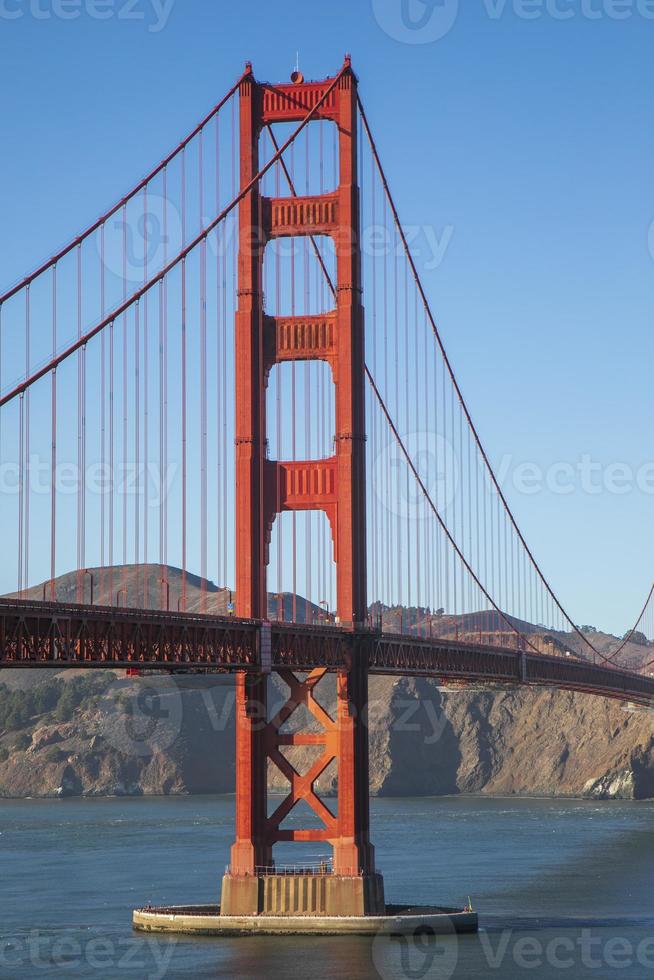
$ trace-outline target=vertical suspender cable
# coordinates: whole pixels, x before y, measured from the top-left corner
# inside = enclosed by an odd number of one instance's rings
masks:
[[[167,279],[164,275],[160,282],[160,310],[161,332],[160,373],[161,404],[160,410],[160,560],[162,567],[162,590],[165,589],[168,597],[168,578],[167,558],[168,526],[168,392],[168,338]],[[163,170],[163,267],[166,268],[168,261],[168,181],[167,167]]]
[[[18,579],[17,592],[22,598],[24,585],[23,574],[24,534],[24,486],[25,482],[24,463],[24,395],[22,392],[19,397],[19,462],[18,525]]]
[[[221,380],[221,354],[222,338],[225,331],[225,317],[221,315],[221,253],[226,264],[222,242],[227,239],[219,226],[215,231],[216,253],[216,324],[217,328],[216,341],[216,431],[216,568],[216,580],[218,585],[226,586],[225,577],[222,573],[222,507],[221,502],[222,438],[222,414],[221,407],[223,394]],[[222,167],[220,159],[221,147],[219,117],[215,119],[215,214],[220,212],[220,179]]]
[[[141,605],[142,601],[139,582],[140,546],[140,511],[141,489],[140,456],[140,410],[141,406],[140,389],[140,301],[137,300],[134,307],[134,452],[135,463],[134,476],[135,481],[134,508],[134,554],[136,599]]]
[[[297,514],[293,509],[292,516],[292,622],[297,623]],[[292,423],[291,428],[292,450],[292,460],[296,461],[296,424],[297,420],[296,403],[296,363],[294,359],[291,363],[291,405]],[[291,268],[291,315],[296,316],[296,251],[297,241],[292,241]],[[291,147],[291,175],[294,182],[295,168],[295,147],[294,143]]]
[[[128,330],[127,319],[128,315],[127,311],[123,314],[122,349],[122,459],[125,476],[127,476],[128,470],[128,364],[127,344]],[[127,490],[124,477],[120,489],[122,496],[122,561],[123,565],[122,584],[125,594],[125,604],[128,605],[127,532],[128,521],[127,498]],[[126,206],[122,208],[122,248],[123,300],[125,303],[127,296],[127,219]]]
[[[149,608],[149,578],[148,571],[149,549],[149,382],[148,374],[149,368],[148,333],[148,295],[146,291],[142,297],[143,311],[142,315],[143,321],[143,562],[144,566],[143,585],[143,608]],[[144,190],[144,286],[148,281],[149,238],[148,229],[148,199],[147,184]]]
[[[56,366],[52,369],[51,382],[51,467],[50,506],[50,528],[51,532],[50,547],[50,597],[53,602],[55,598],[56,556],[56,482],[57,460],[57,371]],[[57,265],[55,262],[52,267],[52,343],[53,359],[56,355],[57,341]]]
[[[108,405],[109,425],[109,506],[108,529],[108,558],[109,568],[108,603],[113,602],[114,577],[113,573],[114,565],[114,534],[115,468],[114,439],[115,413],[114,364],[115,341],[113,320],[109,326],[109,401]]]
[[[305,584],[304,623],[309,622],[309,601],[312,591],[311,561],[312,563],[311,532],[313,514],[310,510],[305,516]],[[305,459],[309,458],[311,450],[310,430],[311,420],[311,411],[310,394],[314,391],[311,383],[312,373],[312,363],[310,359],[304,364],[303,377],[303,394],[305,406],[304,431]],[[306,235],[303,239],[304,265],[304,275],[305,315],[310,314],[310,278],[309,241]],[[310,192],[310,134],[313,128],[309,127],[305,131],[305,190],[307,197]]]
[[[207,396],[207,312],[206,308],[207,278],[207,242],[204,238],[200,245],[200,392],[201,412],[200,483],[200,539],[201,561],[201,611],[206,614],[207,608],[207,502],[208,498],[207,475],[207,431],[208,419]],[[198,139],[198,165],[200,225],[204,224],[203,132],[201,129]]]
[[[283,607],[283,594],[282,583],[283,565],[282,542],[281,489],[280,480],[276,480],[276,512],[278,516],[276,521],[277,563],[276,575],[277,583],[277,618],[282,621],[285,617],[285,611]],[[282,459],[282,372],[280,366],[275,373],[276,415],[276,454],[278,459]],[[281,267],[278,241],[274,245],[275,281],[275,309],[277,314],[281,315]],[[281,176],[281,165],[279,161],[275,168],[275,192],[277,197],[281,196],[280,180]]]
[[[106,333],[103,329],[101,334],[100,371],[101,376],[100,387],[100,416],[99,420],[101,485],[100,500],[100,592],[102,604],[106,604],[105,591],[106,543],[105,512],[106,508],[105,503],[106,487],[105,482],[106,448]],[[105,318],[105,225],[101,224],[100,229],[100,311],[101,320]]]
[[[24,582],[25,588],[29,588],[29,562],[30,548],[29,544],[30,532],[30,506],[31,486],[30,463],[30,393],[28,389],[25,393],[25,461],[26,469],[25,492],[25,548],[24,571]],[[26,377],[29,377],[30,369],[30,335],[31,331],[30,312],[30,287],[28,283],[25,293],[26,308],[25,339]]]
[[[200,291],[200,315],[201,319],[200,330],[200,344],[201,348],[200,365],[201,378],[200,383],[201,413],[201,472],[200,505],[201,588],[202,612],[207,612],[207,502],[208,498],[207,477],[207,427],[208,423],[207,394],[207,326],[206,293],[207,264],[206,255],[206,240],[203,240],[200,247],[200,276],[201,280]]]
[[[183,257],[181,267],[181,400],[182,454],[182,513],[181,517],[182,537],[182,609],[186,611],[187,605],[187,394],[186,389],[187,381],[186,377],[187,371],[186,326],[186,290],[187,286],[186,259]],[[182,151],[181,160],[182,173],[181,204],[182,228],[182,245],[186,245],[186,180],[185,151]]]
[[[77,479],[77,602],[83,602],[83,538],[84,530],[83,503],[85,475],[84,471],[83,450],[84,386],[84,347],[79,350],[77,358],[78,374],[78,419]],[[82,275],[81,244],[76,248],[77,264],[77,326],[78,338],[82,336]]]

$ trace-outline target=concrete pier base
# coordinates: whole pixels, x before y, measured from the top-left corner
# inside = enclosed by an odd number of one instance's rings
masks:
[[[343,935],[365,936],[390,935],[413,935],[418,929],[423,937],[426,930],[435,936],[450,936],[454,934],[474,933],[478,931],[478,918],[475,912],[448,908],[393,906],[387,907],[386,914],[374,916],[274,915],[227,916],[222,914],[220,906],[188,906],[155,909],[149,908],[135,910],[133,914],[133,926],[136,931],[205,936],[302,935],[336,936]]]
[[[287,916],[350,916],[385,915],[385,908],[383,878],[380,874],[352,876],[343,876],[331,874],[272,874],[257,876],[239,876],[228,873],[223,877],[221,902],[222,914],[228,916],[257,915],[282,917]]]

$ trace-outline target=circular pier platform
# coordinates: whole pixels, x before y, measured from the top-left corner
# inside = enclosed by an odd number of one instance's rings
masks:
[[[343,935],[372,936],[384,933],[391,935],[411,935],[417,930],[431,930],[435,936],[478,932],[478,917],[476,912],[458,909],[434,907],[389,905],[385,916],[273,916],[269,915],[247,916],[221,916],[219,906],[180,906],[164,908],[142,908],[133,912],[133,926],[136,931],[208,936],[295,935]]]

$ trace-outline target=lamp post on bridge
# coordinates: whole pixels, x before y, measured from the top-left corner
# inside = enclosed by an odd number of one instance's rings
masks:
[[[94,574],[88,569],[84,569],[84,575],[90,576],[90,605],[92,606],[94,603]]]
[[[157,581],[161,584],[165,586],[166,592],[166,611],[169,611],[170,607],[170,584],[168,579],[161,578]]]

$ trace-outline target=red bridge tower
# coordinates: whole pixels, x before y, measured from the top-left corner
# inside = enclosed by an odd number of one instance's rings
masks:
[[[348,59],[338,80],[274,86],[257,83],[250,71],[240,85],[240,181],[244,189],[259,171],[259,136],[264,125],[300,121],[318,104],[314,119],[331,121],[338,127],[340,172],[338,188],[332,193],[308,197],[265,198],[256,185],[241,201],[236,341],[236,612],[244,618],[268,618],[266,575],[271,528],[278,511],[324,510],[331,528],[337,571],[337,610],[341,625],[360,630],[367,619],[364,370],[364,318],[362,304],[357,163],[357,83]],[[368,734],[366,724],[369,667],[363,652],[337,678],[337,716],[333,719],[314,698],[315,687],[327,671],[315,670],[302,679],[289,672],[283,676],[290,689],[289,700],[273,719],[267,716],[267,677],[242,673],[237,676],[236,769],[236,840],[232,848],[230,869],[223,881],[222,914],[312,914],[345,915],[379,914],[384,912],[383,882],[375,870],[374,850],[369,839]],[[302,462],[267,459],[265,400],[268,374],[274,364],[293,359],[321,359],[331,366],[336,398],[335,454],[331,458]],[[337,259],[336,307],[317,316],[271,317],[264,314],[262,285],[265,246],[276,237],[332,235]],[[278,841],[326,841],[333,846],[333,873],[285,877],[274,874],[273,847]],[[289,795],[269,816],[266,772],[271,759],[291,784]],[[279,825],[301,799],[307,802],[325,826],[320,829],[284,829]],[[307,773],[297,773],[280,749],[290,745],[317,745],[324,750]],[[339,768],[336,813],[315,792],[315,782],[335,759]],[[322,733],[282,733],[282,726],[301,703],[322,726]]]

